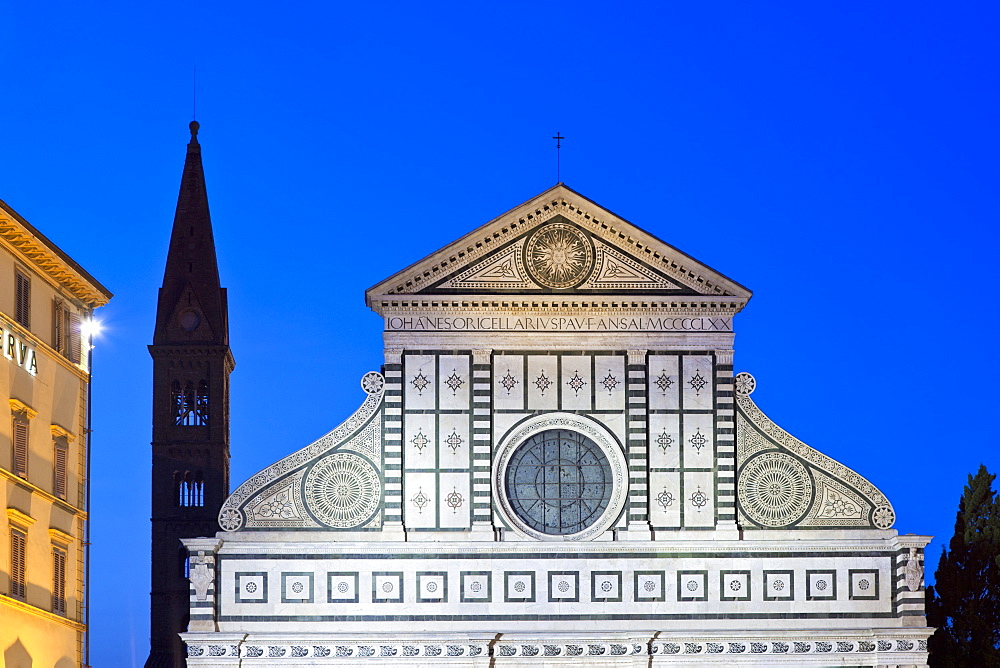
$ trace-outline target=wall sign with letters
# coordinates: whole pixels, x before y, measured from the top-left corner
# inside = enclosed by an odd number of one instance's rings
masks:
[[[0,340],[2,344],[3,355],[9,360],[26,371],[32,376],[36,376],[38,371],[36,351],[11,330],[3,326],[0,330]]]

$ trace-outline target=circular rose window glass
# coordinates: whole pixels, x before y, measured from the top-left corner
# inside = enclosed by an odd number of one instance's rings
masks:
[[[613,488],[613,477],[610,464],[601,447],[589,438],[577,432],[563,429],[550,429],[535,434],[516,448],[510,458],[506,473],[506,495],[512,511],[529,528],[548,535],[570,535],[583,531],[598,521],[610,504]]]

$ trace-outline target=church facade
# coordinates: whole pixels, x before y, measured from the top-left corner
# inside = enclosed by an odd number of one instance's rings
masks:
[[[786,433],[754,403],[754,377],[734,371],[734,321],[752,295],[741,285],[560,184],[367,290],[367,304],[384,319],[385,358],[380,370],[362,377],[363,403],[341,426],[248,479],[226,499],[218,516],[221,533],[183,541],[190,553],[190,622],[184,639],[190,666],[312,665],[558,665],[583,661],[594,666],[701,665],[925,666],[929,630],[923,612],[922,559],[929,536],[897,535],[891,502],[864,477]]]

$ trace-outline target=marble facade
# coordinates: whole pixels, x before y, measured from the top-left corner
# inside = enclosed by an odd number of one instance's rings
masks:
[[[191,622],[185,638],[189,666],[314,665],[560,665],[582,661],[593,666],[704,665],[923,666],[929,633],[923,613],[922,558],[929,536],[897,535],[891,503],[865,478],[793,437],[768,418],[751,399],[756,380],[733,369],[734,317],[752,296],[748,290],[560,184],[368,290],[366,303],[384,319],[385,363],[360,381],[366,397],[358,411],[329,434],[251,477],[228,498],[218,516],[223,533],[184,541],[191,555]]]

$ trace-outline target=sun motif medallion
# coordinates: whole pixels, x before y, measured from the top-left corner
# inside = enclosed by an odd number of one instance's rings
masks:
[[[593,249],[590,241],[582,232],[570,225],[563,223],[552,223],[542,227],[534,233],[525,246],[525,263],[532,276],[543,286],[554,289],[565,289],[579,284],[592,271],[594,256]]]
[[[377,471],[366,459],[352,453],[341,453],[337,452],[324,457],[313,465],[306,477],[303,491],[309,508],[316,519],[328,526],[340,529],[352,528],[360,525],[376,511],[381,498],[381,485]]]

